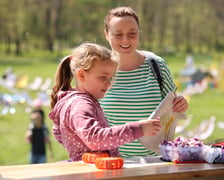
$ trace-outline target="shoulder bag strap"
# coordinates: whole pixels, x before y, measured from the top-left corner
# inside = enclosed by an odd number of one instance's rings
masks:
[[[155,59],[149,59],[148,63],[149,63],[150,68],[152,69],[153,73],[159,84],[161,92],[162,90],[162,74],[160,69],[160,65],[158,63]]]

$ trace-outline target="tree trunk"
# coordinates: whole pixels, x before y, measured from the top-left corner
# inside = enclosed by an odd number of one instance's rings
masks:
[[[46,12],[46,17],[45,21],[47,29],[46,27],[46,41],[47,49],[52,52],[54,51],[53,46],[54,44],[53,35],[51,31],[52,27],[51,26],[51,13],[50,2],[48,2]]]
[[[5,50],[6,54],[10,54],[11,52],[11,39],[12,38],[8,37],[7,36],[5,46]]]
[[[22,53],[21,46],[21,42],[18,38],[15,42],[16,47],[15,50],[15,55],[17,56],[21,54]]]

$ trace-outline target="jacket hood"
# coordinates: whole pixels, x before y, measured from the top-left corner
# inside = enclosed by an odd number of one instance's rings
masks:
[[[53,120],[55,124],[59,124],[60,114],[60,113],[62,109],[65,105],[70,104],[69,101],[72,102],[72,96],[78,92],[76,91],[60,91],[58,97],[57,102],[54,107],[50,112],[48,116],[51,120]]]

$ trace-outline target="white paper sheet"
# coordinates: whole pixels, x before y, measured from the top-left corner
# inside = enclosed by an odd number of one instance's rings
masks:
[[[183,119],[186,118],[184,113],[177,113],[172,111],[173,106],[172,102],[176,96],[174,92],[171,92],[167,94],[167,95],[155,110],[151,115],[151,116],[148,118],[153,119],[160,117],[160,119],[162,123],[162,127],[159,133],[155,136],[144,136],[140,138],[139,139],[139,140],[148,150],[156,152],[159,156],[161,154],[159,146],[160,144],[164,139],[169,140],[173,140],[174,138],[176,126],[179,119]]]

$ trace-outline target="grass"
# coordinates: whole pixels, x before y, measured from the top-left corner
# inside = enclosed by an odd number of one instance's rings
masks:
[[[16,104],[16,114],[8,114],[0,117],[0,144],[1,150],[0,161],[0,165],[7,165],[24,164],[28,163],[28,154],[30,146],[25,141],[24,137],[24,133],[26,129],[29,122],[29,117],[26,111],[27,105],[23,104]],[[187,114],[193,114],[193,120],[188,129],[191,130],[195,128],[202,120],[207,119],[214,114],[217,118],[216,122],[224,121],[223,115],[224,97],[224,93],[223,88],[212,89],[210,88],[203,93],[195,95],[190,98],[189,104],[189,108]],[[3,74],[6,68],[10,66],[14,69],[16,73],[20,74],[21,73],[29,76],[29,81],[31,81],[37,76],[41,76],[44,78],[51,77],[49,78],[54,78],[54,74],[56,69],[59,57],[53,56],[49,56],[46,60],[41,57],[37,58],[9,58],[11,57],[4,58],[1,55],[0,62],[0,74]],[[177,55],[173,56],[164,56],[174,76],[174,79],[177,84],[180,80],[178,74],[180,70],[184,65],[184,55]],[[51,136],[52,143],[53,147],[54,155],[53,159],[49,159],[48,162],[52,162],[64,160],[68,158],[66,152],[62,146]],[[217,54],[216,56],[196,56],[195,59],[197,64],[203,64],[207,67],[209,67],[213,64],[219,64],[222,56]],[[212,141],[216,139],[224,138],[224,134],[220,129],[216,128],[214,133],[212,135],[207,141]],[[51,130],[52,122],[46,117],[46,123]],[[0,92],[6,92],[8,91],[0,86]],[[30,96],[35,97],[37,92],[32,92]],[[45,107],[46,115],[49,111],[49,107]],[[0,105],[0,110],[2,108]]]

